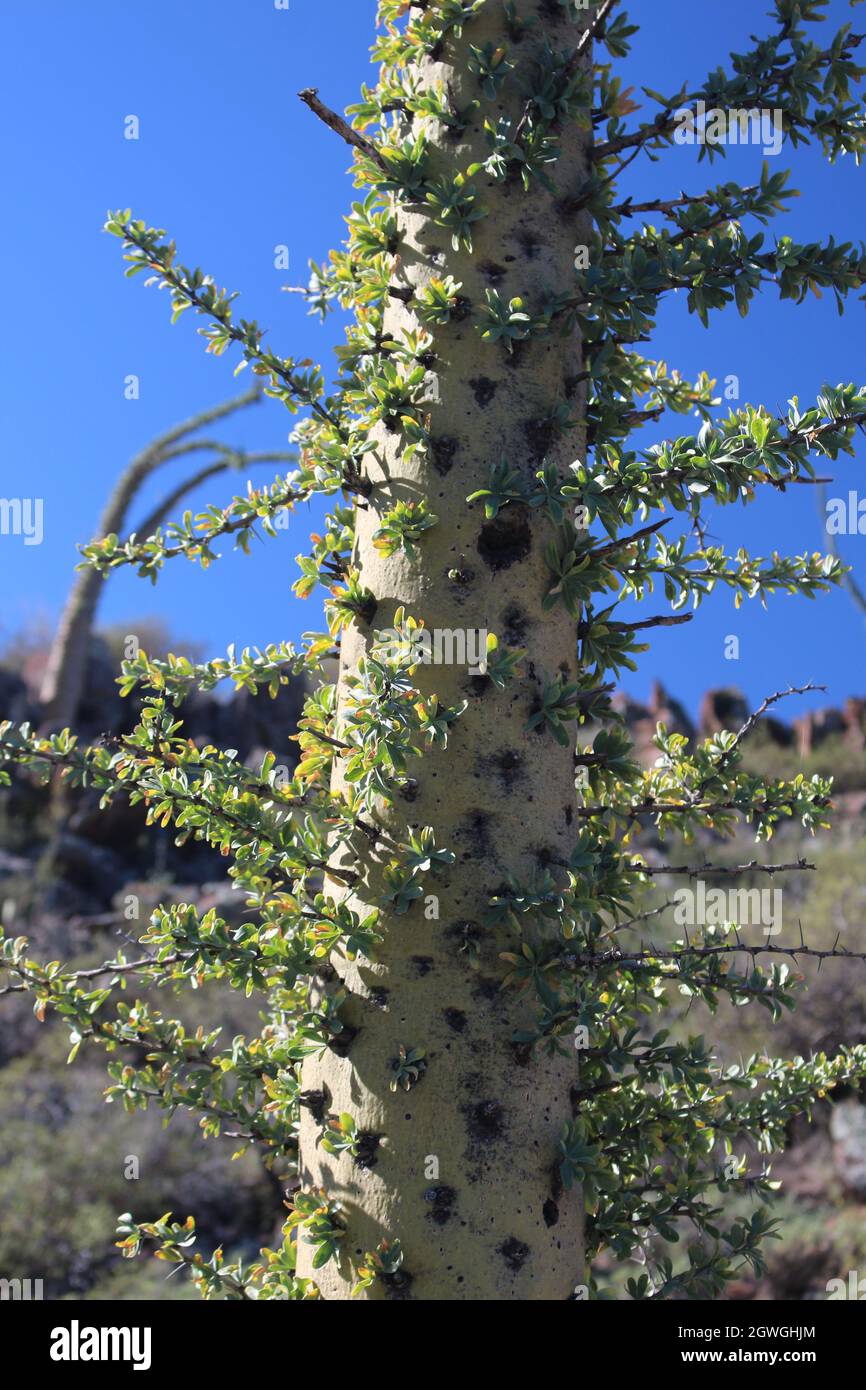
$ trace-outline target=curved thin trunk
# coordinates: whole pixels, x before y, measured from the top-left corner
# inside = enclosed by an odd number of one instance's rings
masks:
[[[79,572],[67,599],[49,654],[40,690],[43,723],[51,727],[65,727],[74,723],[84,688],[91,636],[104,580],[97,570],[87,568]],[[259,385],[242,394],[183,422],[154,441],[131,462],[121,476],[100,518],[98,535],[122,534],[130,506],[145,482],[158,467],[183,453],[211,445],[199,440],[182,446],[179,442],[194,431],[262,399]]]

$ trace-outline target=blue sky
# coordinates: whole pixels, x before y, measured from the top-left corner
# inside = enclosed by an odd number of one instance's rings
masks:
[[[289,11],[275,9],[273,0],[152,0],[143,8],[96,0],[74,7],[62,0],[1,0],[7,65],[0,99],[5,137],[4,446],[0,496],[44,497],[45,542],[28,548],[16,537],[0,538],[0,640],[56,619],[77,559],[76,544],[92,536],[107,491],[122,464],[157,432],[237,391],[228,360],[207,357],[188,317],[171,329],[166,297],[123,278],[118,243],[100,231],[106,209],[127,206],[177,239],[180,257],[242,294],[238,311],[269,327],[273,348],[329,364],[342,330],[335,318],[322,327],[280,285],[305,279],[308,258],[321,259],[343,236],[342,218],[354,196],[345,149],[297,100],[298,89],[316,85],[327,104],[342,109],[374,73],[368,60],[375,0],[290,0]],[[754,604],[735,614],[730,596],[714,596],[688,628],[661,631],[627,688],[642,698],[656,675],[692,707],[709,685],[736,684],[754,701],[788,683],[820,679],[836,701],[864,689],[866,626],[845,593],[813,601],[778,598],[765,614]],[[739,376],[742,399],[781,408],[794,391],[809,402],[824,381],[866,381],[864,304],[854,297],[841,321],[830,297],[796,308],[768,290],[746,321],[732,311],[714,315],[705,331],[675,295],[664,307],[653,352],[688,375]],[[305,548],[306,512],[300,511],[293,528],[247,558],[224,546],[222,561],[204,573],[181,559],[169,564],[155,588],[124,571],[111,577],[100,616],[135,631],[135,618],[161,615],[174,634],[219,655],[230,642],[259,645],[321,627],[320,610],[293,598],[294,555]],[[622,75],[630,83],[668,91],[698,79],[770,23],[754,0],[692,0],[685,25],[682,0],[655,0]],[[806,239],[858,239],[866,219],[865,171],[848,162],[831,168],[816,150],[784,147],[773,167],[790,167],[802,197],[769,229]],[[805,487],[720,513],[710,528],[715,539],[759,553],[825,548],[814,493]],[[656,162],[633,163],[621,187],[641,198],[696,190],[729,177],[751,183],[760,171],[759,149],[729,150],[726,160],[698,166],[694,150],[678,146]],[[270,402],[223,427],[223,438],[254,448],[285,448],[291,420]],[[838,494],[858,486],[863,497],[864,439],[856,461],[840,464]],[[866,580],[866,537],[843,538],[844,554]],[[242,479],[213,482],[194,502],[226,500]],[[290,247],[290,273],[274,268],[274,247]],[[739,635],[740,661],[724,660],[724,638]],[[830,10],[840,22],[863,14],[835,0]],[[140,399],[124,399],[124,378],[140,378]],[[126,116],[139,117],[140,139],[124,139]],[[142,497],[142,511],[160,494],[156,485]]]

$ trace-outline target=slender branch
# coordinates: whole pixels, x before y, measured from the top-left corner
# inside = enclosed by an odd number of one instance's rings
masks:
[[[706,204],[707,194],[689,195],[684,194],[677,198],[668,200],[652,200],[641,203],[633,203],[629,197],[623,203],[607,208],[607,214],[613,216],[630,216],[648,213],[659,213],[666,216],[674,214],[679,208]],[[751,185],[737,191],[744,196],[749,196],[760,191],[758,185]]]
[[[768,442],[767,449],[782,453],[801,438],[810,453],[825,435],[850,428],[866,429],[866,412],[858,412],[852,415],[839,416],[828,420],[806,432],[788,428],[785,434]],[[654,468],[649,475],[646,482],[680,483],[694,476],[694,466],[682,468],[668,469]],[[783,492],[792,483],[814,485],[833,480],[819,478],[803,477],[773,478],[769,474],[761,476],[756,473],[755,482],[775,487]],[[606,489],[608,495],[627,493],[632,485],[627,481],[617,478],[610,487]],[[784,424],[783,417],[775,417],[778,424]]]
[[[62,973],[43,983],[53,983],[59,980],[65,982],[91,980],[107,975],[121,976],[141,972],[155,967],[159,968],[176,963],[181,960],[190,958],[189,954],[174,953],[159,960],[153,957],[147,957],[126,963],[118,961],[108,961],[97,967]],[[22,982],[17,984],[10,984],[0,988],[0,996],[32,990],[33,983]],[[10,964],[3,967],[20,974],[18,965]]]
[[[231,322],[227,299],[224,313],[215,312],[213,305],[197,286],[187,278],[184,267],[175,268],[173,261],[173,247],[158,246],[151,244],[134,223],[127,221],[120,226],[124,244],[134,248],[143,263],[149,266],[178,296],[199,313],[217,322],[227,339],[241,347],[247,361],[256,360],[272,378],[276,378],[286,386],[293,397],[308,406],[319,420],[330,425],[341,439],[345,440],[345,431],[339,419],[330,412],[302,381],[298,380],[284,362],[274,354],[263,350],[261,346],[261,333],[251,342],[249,324],[246,330]],[[136,260],[132,255],[126,259]]]
[[[639,152],[649,143],[669,134],[676,124],[675,113],[705,97],[705,89],[700,89],[690,93],[680,92],[660,110],[652,121],[644,124],[631,133],[622,135],[595,147],[592,152],[592,158],[597,161],[604,161],[627,149]],[[790,60],[778,63],[766,69],[751,95],[752,101],[743,96],[740,105],[761,105],[761,100],[781,84],[783,78],[795,71],[801,60],[798,54]],[[860,45],[864,36],[852,33],[846,35],[845,56],[850,56],[850,51]],[[841,54],[826,49],[815,57],[822,62],[837,61]]]
[[[809,682],[801,687],[791,686],[784,690],[776,692],[763,700],[761,704],[748,718],[735,735],[733,743],[726,749],[718,763],[717,768],[726,765],[732,755],[768,710],[780,701],[793,695],[799,695],[817,691],[826,693],[827,687]]]
[[[601,547],[594,549],[589,552],[591,560],[596,560],[616,551],[627,547],[637,541],[654,534],[671,523],[669,517],[642,528],[628,536],[617,539]]]
[[[832,958],[848,958],[866,962],[866,952],[855,952],[837,945],[827,949],[811,948],[802,944],[798,946],[785,946],[768,943],[761,945],[747,945],[739,940],[735,943],[677,949],[661,948],[646,948],[636,952],[624,952],[615,947],[600,955],[585,954],[574,957],[575,962],[584,965],[608,965],[627,966],[655,961],[675,961],[697,957],[703,958],[722,955],[745,954],[753,958],[763,954],[783,955],[797,960],[800,956],[822,960]]]
[[[194,489],[210,479],[226,471],[259,464],[296,461],[297,455],[290,451],[259,452],[247,453],[221,445],[211,445],[205,441],[200,447],[205,449],[211,447],[222,453],[223,457],[179,483],[135,529],[134,534],[151,537],[184,497]],[[186,451],[191,451],[192,446],[186,446]]]
[[[631,918],[618,921],[602,933],[598,939],[600,941],[610,938],[620,931],[627,930],[636,930],[637,924],[662,914],[670,908],[676,905],[674,899],[670,899],[654,908],[648,910]]]
[[[273,834],[212,803],[199,793],[181,793],[174,788],[152,787],[141,783],[112,778],[109,770],[90,768],[91,775],[100,775],[110,784],[112,792],[139,793],[148,809],[153,799],[166,799],[178,806],[188,806],[203,812],[211,819],[219,820],[243,833],[254,841],[271,843],[276,852],[280,852],[280,846],[273,843]],[[350,888],[357,883],[359,875],[353,871],[335,868],[323,860],[309,860],[306,867],[319,870]],[[52,749],[42,748],[37,750],[26,750],[27,761],[40,761],[67,770],[71,765],[67,756]],[[130,753],[131,761],[140,761],[140,749]],[[279,805],[280,799],[275,790],[269,788],[268,793]],[[0,739],[0,755],[9,746],[6,740]],[[209,827],[205,826],[196,828],[207,838]],[[105,742],[118,744],[120,740],[110,737]],[[12,747],[12,755],[20,755],[22,750]],[[289,797],[282,804],[290,804]]]
[[[674,875],[692,878],[699,878],[706,874],[721,875],[738,875],[750,872],[760,872],[771,876],[781,872],[804,870],[815,871],[817,866],[800,858],[795,863],[781,864],[768,864],[753,860],[743,864],[731,866],[706,864],[699,866],[676,866],[667,864],[655,866],[633,864],[625,866],[627,871],[635,872],[648,876],[663,876]]]
[[[581,818],[592,818],[609,812],[620,818],[637,819],[645,815],[672,814],[700,814],[706,816],[714,816],[725,811],[746,811],[759,814],[779,809],[767,801],[744,806],[735,801],[697,803],[690,801],[675,802],[659,801],[648,795],[641,803],[630,806],[607,805],[599,804],[592,806],[583,805],[574,808],[574,814]],[[813,804],[817,806],[829,805],[829,799],[816,799]]]
[[[660,615],[639,621],[629,623],[610,621],[605,624],[610,629],[616,631],[635,631],[658,627],[667,627],[681,625],[693,621],[694,613],[684,615]],[[588,619],[581,622],[578,626],[578,636],[583,637],[591,630],[592,620]]]
[[[300,100],[326,125],[343,139],[347,143],[375,162],[384,172],[389,173],[388,165],[378,149],[373,144],[358,133],[338,114],[322,103],[318,97],[318,88],[307,88],[298,93]]]

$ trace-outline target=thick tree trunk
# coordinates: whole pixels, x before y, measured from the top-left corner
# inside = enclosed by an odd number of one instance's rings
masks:
[[[502,952],[519,946],[511,929],[484,925],[485,908],[509,872],[529,880],[549,858],[565,858],[573,845],[574,751],[526,727],[546,675],[576,676],[576,626],[562,605],[542,615],[547,573],[541,556],[551,523],[525,507],[510,506],[492,523],[466,499],[503,457],[531,478],[545,456],[564,474],[586,445],[582,424],[555,435],[543,423],[562,401],[578,422],[586,415],[580,340],[553,335],[514,348],[482,342],[473,321],[454,322],[434,332],[436,360],[429,370],[427,398],[433,446],[405,461],[397,436],[382,430],[370,475],[379,486],[358,518],[356,558],[363,582],[379,600],[373,628],[389,628],[400,605],[431,629],[485,629],[527,652],[523,678],[502,691],[458,666],[420,666],[417,685],[448,704],[467,698],[470,706],[454,727],[448,747],[417,759],[417,794],[383,811],[382,822],[397,836],[405,823],[434,826],[437,844],[454,850],[457,863],[423,881],[438,903],[420,899],[406,915],[381,916],[384,941],[375,963],[334,961],[351,995],[342,1015],[357,1031],[345,1057],[332,1052],[304,1064],[304,1089],[325,1091],[329,1112],[350,1112],[362,1130],[382,1137],[370,1169],[321,1149],[316,1118],[303,1111],[301,1180],[343,1201],[347,1231],[340,1261],[311,1272],[310,1247],[301,1240],[300,1272],[315,1277],[326,1299],[348,1298],[361,1255],[385,1237],[401,1239],[406,1277],[403,1283],[377,1280],[364,1296],[443,1300],[565,1300],[584,1279],[580,1194],[561,1190],[556,1150],[577,1076],[576,1057],[527,1056],[511,1039],[532,1017],[532,1002],[503,985]],[[556,196],[535,182],[527,195],[519,181],[474,180],[488,215],[476,224],[474,253],[453,250],[449,233],[421,214],[400,212],[402,240],[395,282],[415,289],[432,277],[453,276],[476,309],[492,285],[506,301],[518,294],[536,312],[547,294],[574,282],[574,246],[589,241],[589,225],[561,207],[562,192],[574,193],[586,176],[589,132],[571,124],[561,129]],[[491,3],[417,75],[425,85],[442,80],[461,109],[479,94],[466,63],[470,45],[506,45],[520,68],[501,88],[502,113],[519,120],[529,78],[546,36],[553,50],[574,50],[580,28],[545,3],[520,7],[539,23],[519,44],[506,36],[503,6]],[[440,521],[418,544],[416,558],[383,557],[371,543],[382,509],[424,496]],[[440,139],[433,173],[452,173],[488,156],[481,115],[458,141]],[[427,1071],[409,1092],[388,1090],[399,1044],[426,1049]],[[339,700],[371,634],[355,627],[343,639]],[[420,326],[409,304],[393,299],[384,330],[396,336]],[[348,900],[359,911],[375,900],[375,864]],[[476,964],[466,941],[478,943]]]

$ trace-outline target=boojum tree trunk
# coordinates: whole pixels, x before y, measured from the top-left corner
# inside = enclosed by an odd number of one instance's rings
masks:
[[[85,687],[93,628],[105,581],[97,569],[88,566],[79,573],[70,591],[49,652],[40,688],[41,719],[47,727],[59,728],[74,724]],[[131,461],[118,480],[104,508],[97,533],[100,537],[121,533],[126,525],[132,504],[151,475],[164,464],[190,453],[202,450],[226,453],[225,446],[206,440],[189,441],[186,437],[207,425],[261,400],[261,390],[256,387],[186,420],[155,440]],[[226,468],[224,460],[187,479],[170,493],[146,520],[139,532],[144,538],[153,532],[190,488]]]
[[[347,681],[376,630],[389,628],[400,605],[431,630],[487,630],[509,645],[524,648],[523,677],[503,690],[455,665],[421,665],[416,678],[420,691],[450,704],[469,700],[445,747],[424,753],[413,769],[417,785],[381,813],[385,828],[432,825],[438,845],[453,849],[457,862],[424,880],[426,894],[404,915],[381,914],[382,943],[374,962],[333,960],[349,994],[342,1015],[355,1034],[345,1056],[332,1051],[304,1063],[304,1089],[324,1092],[329,1112],[352,1114],[361,1131],[380,1137],[372,1167],[324,1151],[316,1118],[304,1109],[301,1130],[301,1180],[342,1202],[346,1233],[339,1261],[311,1271],[311,1246],[299,1241],[299,1273],[314,1276],[325,1299],[349,1298],[362,1254],[386,1237],[402,1243],[404,1280],[376,1280],[363,1297],[445,1300],[565,1300],[585,1278],[580,1193],[561,1188],[556,1151],[577,1076],[576,1054],[553,1057],[516,1046],[512,1036],[532,1018],[532,1004],[502,984],[507,968],[499,953],[516,948],[512,930],[485,924],[485,909],[510,871],[524,881],[573,848],[574,750],[526,727],[546,676],[576,676],[577,646],[574,620],[561,605],[542,613],[548,575],[542,557],[551,522],[516,504],[486,523],[482,505],[466,501],[503,457],[531,478],[546,457],[563,475],[585,448],[585,388],[579,335],[549,336],[514,346],[484,342],[469,318],[433,329],[435,358],[425,382],[431,446],[406,460],[399,436],[381,428],[368,472],[377,486],[368,508],[359,510],[354,561],[379,604],[371,628],[356,624],[343,636],[338,703],[345,706]],[[474,179],[487,215],[475,224],[473,252],[453,248],[450,234],[413,207],[399,212],[401,240],[392,283],[413,291],[434,277],[454,276],[471,306],[482,305],[488,286],[538,309],[546,294],[574,283],[575,245],[589,243],[588,221],[563,210],[563,192],[577,189],[588,174],[589,123],[562,127],[555,194],[536,183]],[[526,6],[540,21],[518,45],[508,41],[502,6],[490,4],[457,38],[450,34],[438,60],[421,63],[414,74],[423,85],[442,81],[461,109],[479,92],[468,68],[469,46],[508,44],[519,70],[500,90],[501,113],[518,122],[534,61],[543,62],[543,42],[571,52],[581,32],[572,20],[551,18],[548,5]],[[424,497],[439,520],[408,559],[402,551],[386,559],[372,544],[381,513],[398,501]],[[480,115],[456,142],[436,127],[432,174],[453,174],[488,155]],[[357,862],[346,848],[333,862],[363,870],[351,894],[329,879],[327,890],[363,914],[376,897],[376,859],[367,846]],[[399,1045],[425,1049],[426,1070],[410,1091],[388,1089]],[[420,327],[410,301],[391,298],[384,331],[395,336]],[[575,423],[561,434],[544,424],[562,402]],[[343,787],[338,758],[334,786]]]

